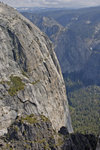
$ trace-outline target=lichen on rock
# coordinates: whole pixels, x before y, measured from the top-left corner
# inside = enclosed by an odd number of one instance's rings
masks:
[[[16,95],[18,91],[23,90],[24,90],[25,83],[23,83],[20,77],[16,76],[11,75],[13,76],[10,77],[10,81],[6,83],[10,86],[10,87],[8,91],[8,93],[12,96]]]

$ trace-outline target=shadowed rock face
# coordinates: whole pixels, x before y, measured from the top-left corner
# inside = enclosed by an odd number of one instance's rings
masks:
[[[96,137],[95,136],[90,134],[91,135],[85,135],[77,133],[76,134],[72,134],[68,140],[67,138],[64,142],[64,144],[62,149],[65,150],[95,150],[96,148]]]
[[[67,126],[70,132],[72,132],[72,128],[71,126],[69,113],[68,106],[63,78],[61,72],[58,61],[52,47],[52,45],[48,38],[35,26],[31,22],[26,19],[15,10],[10,7],[4,5],[0,3],[0,61],[0,136],[7,132],[7,128],[15,119],[18,116],[26,114],[29,115],[33,113],[38,114],[42,114],[48,117],[52,123],[54,129],[58,130],[62,125]]]
[[[99,136],[97,145],[96,150],[100,150],[100,136]]]
[[[58,150],[57,144],[54,137],[54,130],[53,132],[51,121],[50,123],[49,119],[42,115],[41,116],[31,115],[30,116],[26,116],[19,118],[17,118],[15,122],[8,128],[8,133],[5,137],[6,140],[3,139],[5,138],[3,136],[0,140],[0,150],[5,149],[9,149],[11,148],[17,150],[36,150],[48,150],[52,149],[54,150]],[[6,141],[7,142],[3,142],[5,141]]]
[[[70,134],[70,136],[66,127],[62,127],[59,132],[59,134],[55,131],[53,130],[52,125],[49,119],[42,115],[36,115],[32,114],[28,116],[18,117],[15,121],[8,129],[8,133],[2,137],[0,139],[0,150],[6,149],[21,150],[95,150],[96,144],[96,137],[93,135],[85,135],[77,133],[78,134]]]

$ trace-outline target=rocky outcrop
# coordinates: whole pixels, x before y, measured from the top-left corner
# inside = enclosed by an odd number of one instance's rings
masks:
[[[38,116],[34,115],[29,115],[31,116],[26,116],[17,118],[15,122],[8,128],[8,132],[7,135],[3,136],[0,141],[0,150],[4,149],[19,150],[38,150],[49,150],[51,149],[58,150],[57,143],[55,140],[54,136],[54,130],[53,132],[51,121],[50,123],[49,119],[42,115]]]
[[[52,125],[49,119],[42,115],[36,115],[32,114],[29,116],[18,117],[15,121],[8,129],[8,133],[0,138],[0,150],[4,149],[15,150],[56,150],[95,150],[96,146],[96,139],[94,135],[85,135],[77,133],[78,134],[69,134],[67,129],[66,127],[62,127],[59,132],[59,135],[54,129],[53,131]]]
[[[0,61],[0,136],[7,132],[7,129],[15,119],[18,116],[34,114],[42,114],[49,118],[52,123],[53,128],[57,130],[62,126],[67,126],[69,131],[72,132],[72,130],[67,101],[65,87],[58,61],[55,54],[51,43],[44,33],[43,33],[35,26],[31,22],[26,19],[15,10],[12,8],[0,3]]]

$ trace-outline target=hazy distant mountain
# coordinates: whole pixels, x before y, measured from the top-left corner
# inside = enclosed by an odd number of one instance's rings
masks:
[[[22,14],[27,18],[33,22],[34,22],[34,24],[38,26],[41,30],[47,34],[52,41],[55,41],[55,39],[60,31],[64,29],[62,25],[61,25],[55,20],[51,17],[46,17],[39,14],[34,14],[33,16],[33,13],[29,13],[23,12]]]
[[[70,8],[59,8],[61,9],[57,8],[53,8],[41,7],[16,7],[16,9],[20,12],[26,12],[30,13],[28,12],[33,13],[39,13],[43,12],[41,13],[45,12],[44,13],[49,11],[50,12],[57,10],[70,10]]]
[[[55,51],[59,60],[63,73],[68,73],[80,71],[84,70],[85,72],[87,67],[86,65],[87,63],[89,67],[89,63],[93,57],[94,53],[94,51],[98,51],[95,49],[99,49],[100,45],[99,36],[100,38],[100,18],[99,16],[100,12],[100,8],[96,6],[96,8],[83,9],[75,10],[59,10],[43,12],[41,14],[27,13],[28,12],[23,13],[23,15],[30,19],[33,23],[34,23],[43,31],[48,35],[53,42],[55,47]],[[88,70],[89,74],[92,74],[92,70]],[[96,68],[95,70],[94,68],[95,72],[96,74]],[[88,76],[86,72],[85,75]],[[96,65],[100,66],[99,64]]]

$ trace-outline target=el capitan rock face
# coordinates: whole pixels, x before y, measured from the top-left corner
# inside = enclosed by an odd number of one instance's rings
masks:
[[[59,130],[61,126],[67,126],[69,131],[72,132],[72,130],[67,101],[65,87],[60,67],[51,43],[47,37],[35,26],[31,22],[26,19],[15,10],[12,8],[0,3],[0,136],[7,132],[7,129],[17,116],[34,114],[42,114],[49,118],[52,123],[54,129]]]

